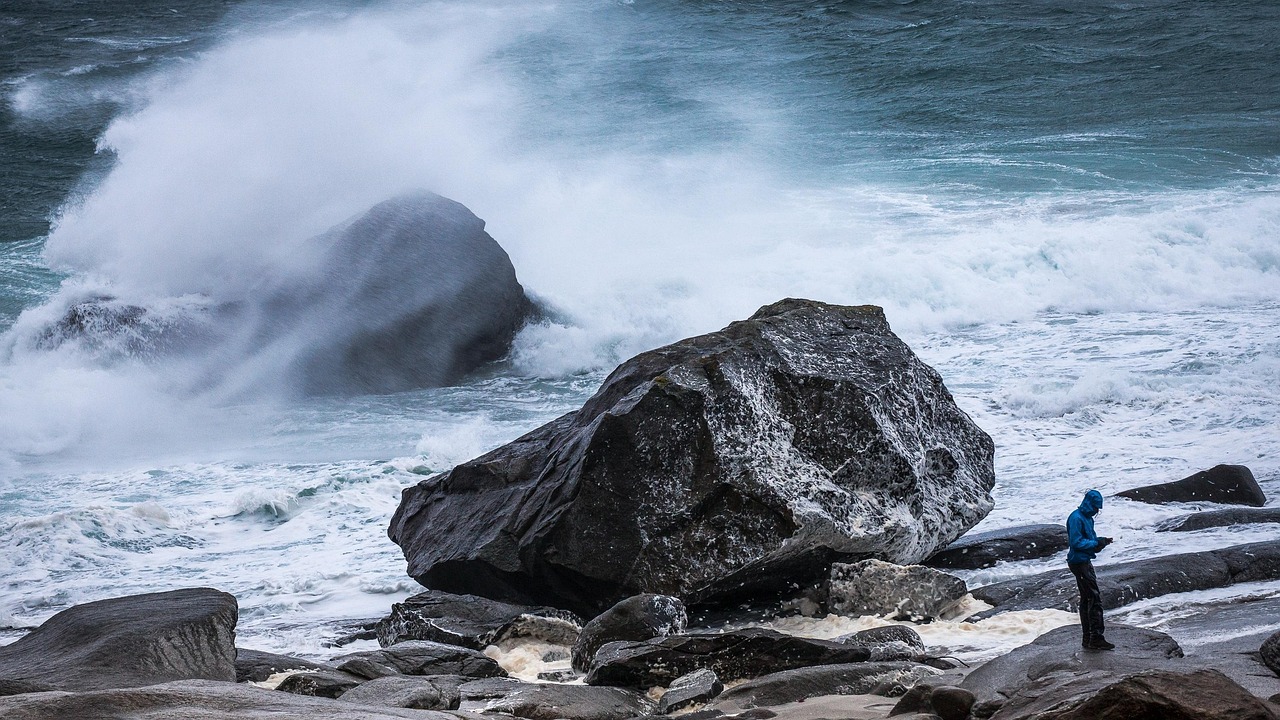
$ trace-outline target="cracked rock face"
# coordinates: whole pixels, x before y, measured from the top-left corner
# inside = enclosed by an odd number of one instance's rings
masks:
[[[956,405],[939,376],[892,333],[881,309],[784,299],[725,329],[641,354],[620,365],[584,407],[472,461],[406,489],[388,532],[409,561],[409,574],[428,587],[520,602],[542,603],[593,614],[632,594],[660,593],[698,604],[720,604],[785,592],[822,577],[833,561],[877,558],[905,565],[918,562],[945,546],[983,518],[992,506],[993,442]]]

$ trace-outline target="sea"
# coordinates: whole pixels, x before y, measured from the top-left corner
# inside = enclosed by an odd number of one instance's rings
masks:
[[[324,658],[333,640],[419,589],[385,530],[402,488],[498,446],[582,404],[616,364],[641,351],[723,326],[785,296],[883,307],[894,330],[945,379],[957,402],[996,442],[995,508],[977,530],[1063,520],[1087,489],[1116,490],[1176,479],[1220,463],[1248,465],[1270,498],[1280,493],[1280,5],[1270,0],[952,0],[789,1],[785,0],[203,0],[5,0],[0,18],[0,643],[77,602],[180,587],[217,586],[240,599],[239,645]],[[162,353],[91,324],[69,340],[50,333],[74,303],[105,296],[147,309],[158,324],[219,302],[253,308],[263,282],[315,272],[306,251],[315,236],[384,199],[423,188],[466,204],[509,254],[522,284],[551,313],[520,333],[510,357],[457,386],[368,397],[299,396],[290,367],[248,341],[207,354]],[[1109,563],[1276,538],[1277,524],[1155,534],[1153,523],[1197,508],[1112,500],[1097,519]],[[924,630],[961,657],[982,658],[1073,617],[1050,610]],[[1216,602],[1280,596],[1280,581],[1168,596],[1110,615],[1158,629]],[[1057,557],[962,573],[971,586],[1061,566]],[[420,283],[438,282],[448,268],[421,268]],[[1239,633],[1280,626],[1280,618],[1262,617]],[[1183,644],[1206,641],[1180,624]]]

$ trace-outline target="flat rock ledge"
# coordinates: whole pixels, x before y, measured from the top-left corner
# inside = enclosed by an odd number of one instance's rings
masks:
[[[670,594],[690,604],[738,604],[753,597],[774,596],[823,577],[833,561],[873,557],[903,564],[917,563],[956,539],[985,516],[992,506],[994,444],[959,408],[937,374],[893,334],[880,307],[846,307],[790,298],[762,308],[748,320],[636,356],[618,367],[584,406],[496,450],[405,490],[388,532],[407,558],[409,574],[428,588],[532,604],[546,604],[592,616],[623,598],[642,593]]]

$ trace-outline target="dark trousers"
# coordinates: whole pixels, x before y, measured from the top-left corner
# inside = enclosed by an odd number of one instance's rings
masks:
[[[1103,638],[1104,632],[1103,612],[1102,603],[1094,569],[1091,562],[1068,563],[1069,568],[1076,580],[1080,598],[1079,609],[1084,643]]]

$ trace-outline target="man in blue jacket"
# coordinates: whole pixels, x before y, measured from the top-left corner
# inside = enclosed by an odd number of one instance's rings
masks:
[[[1076,580],[1080,596],[1079,611],[1083,633],[1083,648],[1097,650],[1112,650],[1115,646],[1104,638],[1103,607],[1092,562],[1097,552],[1108,546],[1113,540],[1108,537],[1098,537],[1094,530],[1094,518],[1102,507],[1104,497],[1096,490],[1088,490],[1079,508],[1072,512],[1067,520],[1069,547],[1067,559],[1068,566]]]

